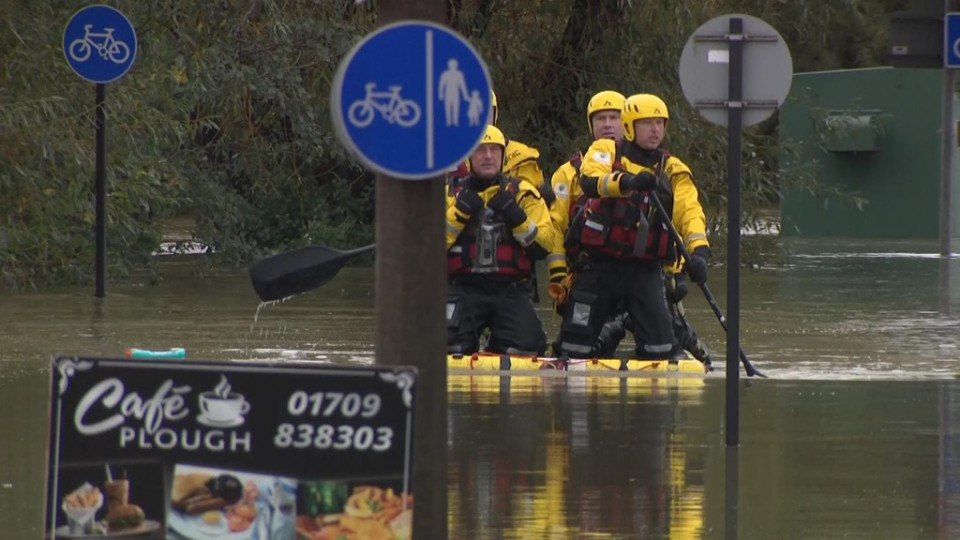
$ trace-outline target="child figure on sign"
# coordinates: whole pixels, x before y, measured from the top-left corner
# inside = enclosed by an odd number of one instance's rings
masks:
[[[468,118],[470,125],[479,125],[481,122],[480,116],[483,107],[483,103],[480,94],[478,90],[474,90],[468,100],[469,104],[468,109]]]

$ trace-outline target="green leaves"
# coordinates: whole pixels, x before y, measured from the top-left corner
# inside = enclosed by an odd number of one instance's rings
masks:
[[[351,0],[265,0],[258,2],[122,2],[116,3],[138,30],[139,53],[131,71],[106,91],[109,275],[118,278],[138,269],[156,270],[151,254],[160,242],[165,219],[187,215],[195,220],[194,238],[215,248],[218,262],[238,265],[267,253],[313,243],[345,247],[369,242],[373,233],[373,176],[363,171],[334,136],[329,111],[330,84],[341,57],[376,24],[375,2],[358,6]],[[793,55],[795,71],[877,65],[885,56],[888,14],[906,8],[907,0],[852,0],[845,2],[738,0],[694,2],[587,0],[451,2],[452,26],[469,37],[490,66],[506,134],[541,149],[541,166],[548,174],[589,141],[584,104],[599,89],[657,93],[667,101],[671,114],[667,146],[692,167],[716,233],[722,234],[726,187],[726,132],[703,121],[682,96],[676,70],[685,39],[702,23],[722,13],[738,12],[759,15],[781,32]],[[94,86],[71,73],[61,51],[62,29],[77,7],[74,3],[12,0],[0,7],[0,154],[0,288],[18,288],[93,281]],[[777,203],[782,170],[775,119],[748,130],[744,137],[744,222]],[[818,190],[809,170],[794,170],[795,180]]]
[[[240,264],[267,250],[287,248],[330,224],[349,222],[356,226],[339,233],[344,244],[370,235],[372,195],[364,190],[355,202],[340,175],[353,179],[361,172],[333,138],[328,107],[329,84],[338,59],[371,24],[370,15],[362,10],[347,18],[307,2],[270,2],[228,3],[126,2],[119,6],[138,29],[139,53],[131,72],[106,88],[106,133],[108,273],[119,278],[136,269],[154,267],[152,253],[160,244],[164,220],[176,215],[193,215],[197,224],[194,234],[199,241],[215,247],[222,262]],[[0,33],[0,62],[7,68],[0,82],[0,201],[0,236],[5,247],[0,263],[0,287],[17,288],[92,281],[94,202],[94,87],[69,71],[60,46],[62,27],[77,8],[69,3],[19,3],[0,11],[7,32]]]

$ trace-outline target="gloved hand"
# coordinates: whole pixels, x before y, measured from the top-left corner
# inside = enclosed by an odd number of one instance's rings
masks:
[[[554,302],[554,309],[557,314],[562,314],[563,309],[567,302],[568,296],[573,284],[574,275],[569,273],[556,276],[547,286],[547,292]]]
[[[563,273],[557,273],[552,276],[548,284],[547,291],[549,295],[554,301],[556,303],[564,303],[569,290],[568,285],[564,285],[564,281],[568,281],[569,274],[564,271]]]
[[[482,208],[484,203],[481,197],[475,192],[468,189],[464,189],[459,192],[456,197],[455,207],[458,211],[467,216],[471,216]]]
[[[666,278],[667,282],[666,293],[667,300],[672,303],[676,304],[682,301],[688,293],[687,280],[686,276],[682,274],[669,274]]]
[[[620,182],[621,192],[630,190],[641,191],[650,191],[656,188],[657,182],[657,177],[649,172],[644,171],[634,175],[624,173],[621,178]]]
[[[704,246],[700,246],[691,253],[689,258],[686,262],[685,268],[686,272],[695,283],[705,283],[707,280],[707,264],[710,254],[709,248]]]
[[[486,204],[492,211],[501,216],[510,227],[514,228],[526,221],[527,217],[526,213],[519,205],[513,195],[504,190],[501,190]]]

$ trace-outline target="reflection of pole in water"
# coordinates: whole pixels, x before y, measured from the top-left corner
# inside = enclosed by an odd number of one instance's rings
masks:
[[[939,389],[939,441],[940,445],[938,473],[938,528],[943,538],[954,538],[960,536],[960,430],[956,419],[960,414],[960,392],[956,391],[956,386],[948,382],[942,382],[937,384]]]
[[[725,501],[724,505],[725,523],[725,538],[728,540],[737,540],[738,536],[738,498],[739,484],[738,480],[739,476],[739,447],[728,445],[725,447],[726,453],[725,482]]]
[[[103,342],[105,335],[105,305],[106,301],[105,297],[100,297],[94,296],[94,307],[93,316],[91,320],[91,336],[97,341]]]
[[[940,257],[939,274],[939,311],[941,315],[949,315],[951,311],[950,268],[952,258],[950,254],[945,257],[942,253]]]

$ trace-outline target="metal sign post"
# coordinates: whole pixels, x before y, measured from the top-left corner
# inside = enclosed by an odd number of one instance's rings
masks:
[[[947,12],[944,18],[944,74],[941,168],[939,253],[941,258],[940,273],[941,312],[950,313],[950,261],[952,256],[953,222],[953,192],[952,187],[954,172],[953,156],[956,140],[955,125],[956,71],[960,66],[960,12]]]
[[[792,81],[792,61],[786,45],[776,30],[760,19],[747,15],[734,14],[717,17],[700,26],[688,40],[682,53],[679,69],[682,89],[687,100],[709,121],[728,128],[728,147],[727,158],[728,188],[727,335],[726,362],[726,443],[731,446],[739,444],[740,289],[741,230],[741,136],[743,127],[753,125],[766,119],[784,102]]]
[[[792,81],[792,61],[786,45],[776,30],[763,21],[748,15],[735,14],[717,17],[700,26],[688,40],[681,55],[680,78],[685,98],[710,122],[728,128],[727,170],[728,178],[728,225],[727,298],[726,397],[725,434],[728,451],[726,457],[725,532],[727,538],[738,538],[739,412],[740,311],[741,205],[741,128],[758,123],[769,117],[784,102]]]
[[[106,238],[105,135],[105,84],[117,80],[127,73],[135,60],[137,51],[136,33],[133,26],[124,14],[112,7],[100,5],[93,5],[82,8],[73,15],[64,29],[62,47],[67,62],[78,76],[96,84],[95,120],[96,160],[95,183],[96,233],[95,296],[102,299],[105,295]]]
[[[490,78],[482,59],[466,40],[441,25],[422,21],[406,21],[384,26],[364,38],[341,62],[331,93],[331,110],[339,138],[367,167],[378,172],[376,211],[376,360],[378,364],[416,366],[420,377],[414,443],[414,538],[446,539],[447,535],[447,389],[445,323],[446,275],[444,241],[444,200],[443,175],[468,157],[479,142],[490,116]],[[381,21],[418,16],[440,19],[445,11],[443,1],[397,2],[380,4]]]

